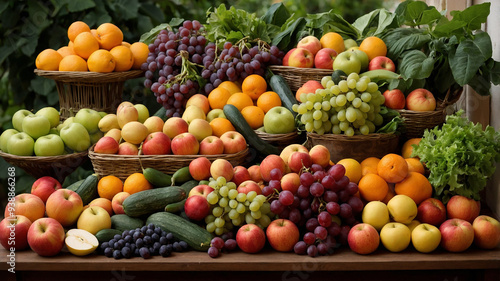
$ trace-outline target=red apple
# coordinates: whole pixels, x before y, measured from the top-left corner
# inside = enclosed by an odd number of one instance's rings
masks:
[[[290,55],[288,59],[288,65],[292,67],[305,68],[312,68],[314,65],[314,56],[309,50],[302,48],[296,48]]]
[[[333,69],[333,62],[337,55],[337,53],[334,49],[328,48],[323,48],[319,50],[315,56],[314,61],[314,65],[316,68],[323,69]]]
[[[322,46],[319,39],[312,35],[310,35],[301,39],[297,44],[297,48],[303,48],[309,50],[313,55],[314,57],[322,48]]]
[[[298,173],[304,168],[310,168],[313,163],[312,162],[311,156],[306,152],[302,152],[298,151],[293,153],[289,156],[288,163],[288,165],[291,171],[297,173]]]
[[[278,219],[272,221],[267,228],[266,232],[266,236],[268,241],[272,248],[278,251],[283,252],[287,252],[291,251],[299,240],[299,230],[297,226],[291,221],[287,219]]]
[[[162,132],[154,132],[149,134],[143,142],[142,147],[142,151],[144,155],[161,155],[170,154],[171,150],[171,139],[167,135]]]
[[[283,58],[282,62],[283,66],[289,66],[288,62],[289,60],[289,58],[291,54],[296,48],[293,48],[287,52]]]
[[[49,176],[45,176],[38,178],[33,184],[31,190],[31,194],[33,194],[41,198],[44,203],[46,202],[48,197],[55,191],[62,188],[61,183],[54,178]]]
[[[210,173],[213,178],[216,179],[221,176],[225,178],[227,182],[232,180],[234,173],[234,167],[228,160],[220,158],[212,162],[210,169]]]
[[[421,202],[418,206],[418,211],[416,219],[421,223],[427,223],[439,227],[441,223],[443,223],[446,219],[446,208],[444,204],[438,199],[434,198],[429,198]]]
[[[497,247],[500,243],[500,222],[492,217],[485,215],[480,215],[473,221],[472,225],[474,232],[474,242],[479,248],[486,249],[493,249]]]
[[[285,162],[280,156],[272,154],[270,154],[263,159],[260,165],[260,169],[262,178],[265,182],[269,182],[270,180],[270,171],[275,168],[277,168],[281,170],[282,174],[285,174],[285,171],[286,167]]]
[[[189,171],[194,180],[198,180],[196,181],[207,180],[210,176],[210,171],[211,163],[209,159],[205,157],[198,157],[190,162],[189,167]]]
[[[385,56],[377,56],[370,60],[368,66],[368,70],[385,69],[394,72],[396,71],[396,67],[393,61],[389,58]]]
[[[247,143],[244,137],[239,132],[233,131],[229,131],[224,133],[220,136],[220,138],[224,145],[224,154],[231,154],[240,152],[246,149],[247,147]]]
[[[243,252],[250,253],[256,253],[262,250],[265,245],[266,241],[265,232],[261,228],[254,224],[247,224],[242,226],[241,226],[237,232],[236,237],[236,241],[239,247]]]
[[[469,248],[472,244],[474,239],[474,230],[470,222],[461,219],[453,218],[447,220],[440,225],[439,229],[441,233],[442,237],[440,245],[446,250],[452,252],[460,252],[464,251]]]
[[[105,198],[100,198],[100,197],[92,200],[88,205],[84,206],[84,210],[85,209],[89,207],[98,206],[106,210],[111,218],[111,215],[112,217],[114,213],[112,204],[112,200]]]
[[[210,194],[214,189],[211,187],[207,185],[199,185],[197,186],[196,186],[192,189],[190,191],[188,195],[188,197],[194,196],[196,195],[200,195],[206,198],[208,194]]]
[[[15,249],[16,251],[26,249],[28,245],[27,237],[28,231],[32,223],[28,218],[22,215],[16,215],[18,216],[7,217],[3,219],[0,223],[0,243],[5,249],[10,251],[11,248]]]
[[[260,170],[260,165],[254,164],[248,168],[248,171],[250,175],[250,179],[258,183],[262,182],[263,181],[262,176]]]
[[[250,174],[247,168],[243,166],[239,165],[234,167],[234,172],[232,181],[238,186],[243,182],[249,180],[251,180]]]
[[[258,195],[263,193],[262,192],[260,186],[255,182],[251,180],[249,180],[242,182],[239,186],[238,184],[237,190],[239,193],[243,193],[247,194],[251,191],[255,191]]]
[[[123,207],[123,202],[129,195],[130,197],[130,193],[126,192],[120,192],[116,194],[115,194],[112,199],[112,207],[114,214],[125,214]]]
[[[436,100],[431,92],[423,88],[419,88],[414,90],[407,95],[406,100],[406,107],[408,110],[419,111],[431,111],[435,110],[436,106]]]
[[[309,153],[309,151],[304,145],[298,144],[290,144],[283,148],[283,149],[280,154],[281,159],[282,158],[286,165],[288,165],[288,161],[291,154],[295,152],[300,151]]]
[[[65,233],[63,226],[56,220],[51,218],[40,218],[32,223],[28,231],[27,237],[28,243],[31,249],[36,253],[41,256],[53,256],[59,253],[62,249],[64,245]]]
[[[450,198],[446,206],[448,218],[457,218],[465,220],[471,224],[478,215],[479,217],[481,206],[480,201],[476,201],[460,195],[455,195]]]
[[[386,90],[383,94],[383,95],[385,99],[384,105],[389,108],[394,109],[404,109],[406,102],[405,97],[402,91],[398,89],[394,89],[392,90]]]
[[[11,200],[7,203],[4,215],[5,218],[16,215],[21,215],[25,216],[32,222],[40,218],[44,217],[45,213],[45,205],[43,201],[37,196],[32,194],[26,193],[15,195],[14,200]]]
[[[127,142],[123,142],[119,144],[119,148],[117,154],[120,155],[138,155],[139,153],[139,148],[134,144]]]
[[[104,136],[98,140],[94,147],[94,152],[104,154],[117,154],[119,149],[119,145],[117,141],[112,137],[108,136]]]
[[[194,155],[198,154],[199,150],[199,143],[194,135],[193,135],[189,133],[181,133],[173,138],[171,142],[171,149],[173,154],[176,155]]]
[[[202,155],[212,155],[223,154],[224,152],[224,144],[220,138],[216,136],[206,136],[200,143],[199,154]]]
[[[184,205],[184,213],[185,211],[187,217],[192,220],[199,221],[203,220],[206,216],[210,214],[210,204],[207,202],[206,197],[199,195],[196,195],[188,197]]]
[[[374,227],[369,224],[365,223],[359,223],[352,227],[349,232],[347,238],[350,249],[359,254],[369,254],[375,251],[378,247],[380,243],[380,239],[379,235],[377,231]]]
[[[83,210],[83,203],[81,198],[79,194],[71,190],[65,189],[61,189],[54,192],[47,200],[46,204],[46,208],[47,216],[56,220],[63,226],[68,227],[75,223]]]
[[[283,175],[281,179],[281,186],[282,190],[287,190],[293,193],[294,194],[296,194],[298,189],[300,185],[300,178],[299,174],[293,172]]]
[[[318,164],[324,168],[325,168],[330,165],[331,155],[329,150],[326,146],[318,144],[317,144],[310,149],[309,154],[311,158],[313,164]]]
[[[180,117],[169,117],[165,122],[163,128],[163,133],[165,133],[171,139],[172,139],[179,134],[188,132],[189,123]]]
[[[309,80],[301,86],[296,92],[296,94],[295,96],[297,101],[301,101],[300,98],[301,94],[304,93],[315,93],[317,89],[324,89],[324,88],[319,81],[313,80]]]

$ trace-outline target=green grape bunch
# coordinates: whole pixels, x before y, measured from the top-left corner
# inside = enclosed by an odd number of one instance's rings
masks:
[[[219,177],[216,179],[211,178],[208,185],[215,190],[207,195],[207,201],[211,206],[212,213],[205,218],[206,230],[219,236],[232,230],[234,226],[240,226],[251,223],[255,224],[263,229],[267,227],[271,222],[270,216],[272,216],[270,209],[270,204],[265,196],[261,194],[257,194],[254,190],[247,193],[238,192],[236,184],[230,181],[228,183],[224,177]]]
[[[303,124],[306,131],[321,135],[329,133],[336,134],[343,134],[348,136],[359,135],[366,135],[375,132],[377,126],[383,125],[383,118],[380,113],[381,107],[385,102],[385,98],[379,90],[377,83],[371,81],[369,77],[361,77],[356,73],[352,73],[344,80],[340,80],[337,85],[333,80],[331,76],[326,76],[322,78],[321,83],[324,89],[319,89],[314,93],[302,93],[300,96],[300,103],[293,106],[293,110],[298,113],[299,122]]]

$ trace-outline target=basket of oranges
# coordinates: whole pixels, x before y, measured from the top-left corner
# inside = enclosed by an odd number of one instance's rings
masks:
[[[81,21],[75,21],[68,29],[69,44],[58,49],[46,49],[39,53],[36,59],[36,65],[35,74],[55,81],[59,97],[61,118],[67,118],[74,115],[80,108],[89,108],[109,113],[114,112],[122,99],[123,85],[126,80],[140,77],[144,75],[141,66],[147,59],[149,52],[148,46],[140,41],[132,44],[123,41],[123,33],[118,27],[111,23],[103,23],[96,29],[92,29],[85,23]]]

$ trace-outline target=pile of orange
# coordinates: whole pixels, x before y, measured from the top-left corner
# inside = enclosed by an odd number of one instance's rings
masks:
[[[84,21],[76,21],[71,24],[67,31],[69,42],[67,46],[60,47],[59,49],[46,49],[39,53],[36,59],[36,66],[38,70],[55,71],[88,71],[106,73],[116,71],[127,71],[133,69],[140,69],[142,63],[146,62],[149,52],[148,46],[144,43],[140,42],[130,43],[123,41],[123,32],[115,25],[111,23],[104,23],[100,25],[95,29],[91,29]]]

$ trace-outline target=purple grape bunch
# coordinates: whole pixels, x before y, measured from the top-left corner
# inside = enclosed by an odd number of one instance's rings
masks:
[[[221,235],[223,236],[218,237],[214,237],[211,241],[210,246],[207,252],[208,254],[211,258],[215,258],[219,256],[223,251],[227,252],[231,252],[237,248],[237,243],[235,239],[233,238],[233,234],[232,232],[228,232]]]

